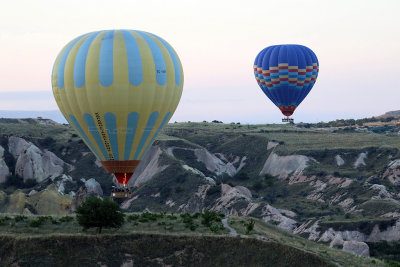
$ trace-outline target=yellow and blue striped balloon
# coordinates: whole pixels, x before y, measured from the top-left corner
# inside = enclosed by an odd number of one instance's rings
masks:
[[[115,174],[119,182],[124,177],[130,176],[163,127],[171,118],[179,102],[182,92],[184,79],[182,66],[178,56],[174,50],[165,40],[151,33],[131,30],[106,30],[85,34],[74,39],[63,48],[57,57],[53,67],[52,80],[53,94],[60,109],[64,116],[108,171]]]

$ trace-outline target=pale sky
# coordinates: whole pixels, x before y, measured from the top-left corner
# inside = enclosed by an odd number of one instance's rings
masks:
[[[399,80],[400,76],[400,0],[327,0],[259,1],[211,0],[194,1],[188,0],[131,1],[40,0],[30,1],[0,0],[0,110],[56,110],[57,106],[52,96],[50,77],[53,64],[58,53],[67,42],[84,33],[105,29],[131,29],[149,31],[167,40],[177,52],[183,65],[185,81],[181,102],[171,121],[197,121],[218,119],[226,122],[279,123],[283,115],[262,92],[255,80],[252,69],[254,60],[259,51],[270,45],[291,43],[305,45],[312,49],[319,59],[320,71],[316,84],[308,96],[301,104],[294,114],[295,121],[326,121],[338,118],[358,118],[378,115],[391,110],[400,110]]]

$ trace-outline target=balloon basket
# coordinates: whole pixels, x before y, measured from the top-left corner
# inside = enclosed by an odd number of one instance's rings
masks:
[[[126,187],[122,188],[116,188],[114,186],[111,192],[111,198],[114,199],[127,199],[132,197],[132,193],[129,188]]]
[[[293,118],[285,117],[287,118],[283,118],[282,121],[282,122],[286,122],[293,123],[294,121],[294,119]]]

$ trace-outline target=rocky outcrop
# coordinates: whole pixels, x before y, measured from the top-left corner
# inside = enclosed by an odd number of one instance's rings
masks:
[[[57,189],[58,187],[58,191],[60,194],[64,194],[65,192],[65,187],[66,183],[71,182],[73,182],[73,180],[71,176],[63,174],[60,179],[56,183]]]
[[[198,170],[187,165],[182,165],[182,168],[193,173],[194,174],[198,175],[202,177],[209,183],[212,185],[215,185],[216,183],[214,179],[210,177],[205,176],[205,174]]]
[[[4,149],[1,145],[0,148],[0,184],[5,182],[8,175],[9,177],[10,173],[10,172],[8,167],[4,160]]]
[[[133,186],[138,187],[145,183],[151,179],[157,174],[161,172],[169,166],[165,165],[161,166],[159,162],[160,157],[162,152],[161,148],[158,146],[152,146],[143,158],[140,163],[132,177],[128,183],[128,184]]]
[[[308,239],[315,241],[329,243],[331,247],[339,245],[339,246],[343,245],[345,241],[366,242],[372,242],[389,241],[400,240],[400,220],[399,218],[393,226],[389,226],[385,229],[380,229],[378,223],[374,225],[373,230],[369,233],[364,233],[356,230],[346,231],[337,231],[332,228],[330,228],[321,233],[319,229],[319,221],[315,221],[315,222],[311,220],[304,223],[298,227],[293,230],[293,233],[298,234],[309,234]]]
[[[394,185],[400,185],[400,159],[398,159],[391,161],[387,166],[387,167],[383,175],[383,178],[387,179]]]
[[[336,155],[335,158],[335,159],[337,166],[341,166],[345,164],[345,162],[340,155]]]
[[[234,167],[232,163],[228,162],[226,164],[213,154],[212,154],[207,150],[203,148],[201,149],[194,149],[195,156],[196,156],[198,161],[203,162],[206,167],[208,170],[216,174],[216,175],[220,175],[224,173],[229,174],[227,175],[232,176],[236,174],[238,170]]]
[[[305,198],[312,200],[318,200],[322,202],[323,202],[322,196],[323,198],[323,192],[326,188],[328,185],[325,183],[319,180],[317,180],[315,181],[310,182],[310,186],[314,187],[315,189]]]
[[[68,195],[63,195],[59,194],[58,189],[53,183],[45,189],[27,198],[27,204],[31,207],[33,207],[35,213],[42,215],[65,215],[69,212],[71,204],[72,198]]]
[[[270,205],[263,205],[260,203],[256,203],[252,202],[252,194],[248,188],[241,186],[237,186],[233,187],[227,184],[221,184],[221,197],[216,200],[216,204],[213,206],[212,210],[225,213],[243,216],[251,215],[256,209],[261,209],[261,218],[266,222],[272,221],[278,223],[278,227],[286,230],[291,231],[297,226],[297,222],[291,218],[297,215],[293,212],[288,210],[278,209]],[[203,186],[197,194],[199,198],[204,200],[207,192]],[[234,205],[239,202],[242,203],[240,207]],[[211,186],[207,185],[207,190]]]
[[[16,190],[15,192],[9,195],[8,196],[8,200],[6,205],[4,206],[3,207],[4,212],[7,213],[16,214],[20,214],[24,213],[25,206],[26,202],[26,195],[20,190]]]
[[[310,160],[307,156],[301,155],[280,156],[274,153],[271,153],[265,163],[259,175],[263,175],[268,174],[275,176],[279,176],[281,178],[287,178],[291,174],[298,174],[302,172],[308,165],[308,161]]]
[[[42,151],[38,147],[31,143],[21,138],[12,136],[9,139],[9,152],[13,155],[16,160],[15,173],[24,179],[24,181],[29,179],[33,179],[40,182],[48,178],[52,178],[53,179],[63,173],[65,162],[59,158],[53,153],[47,150]]]
[[[269,150],[273,148],[274,148],[280,144],[277,142],[269,141],[267,145],[267,150]]]
[[[193,194],[187,203],[183,204],[179,207],[179,211],[191,213],[203,211],[202,210],[204,206],[204,202],[207,194],[207,192],[211,187],[211,185],[207,184],[203,185],[200,185],[197,190],[197,192]]]
[[[289,217],[295,217],[296,215],[294,212],[275,208],[269,205],[266,205],[262,210],[262,218],[265,222],[272,221],[279,223],[278,227],[289,231],[293,231],[297,225],[297,222]]]
[[[103,191],[100,184],[93,178],[88,179],[90,180],[85,181],[85,184],[87,195],[92,196],[103,196]]]
[[[71,202],[70,209],[69,208],[69,213],[73,213],[76,212],[77,207],[87,198],[87,194],[84,188],[82,187],[80,187],[78,191],[76,193]]]
[[[8,196],[0,191],[0,211],[6,213],[31,215],[29,214],[50,215],[63,215],[67,214],[69,209],[70,209],[71,199],[68,195],[60,195],[57,188],[54,184],[50,184],[47,188],[38,192],[26,194],[20,190],[18,190]]]
[[[8,140],[8,149],[9,151],[16,160],[23,152],[29,148],[32,144],[21,138],[13,136],[10,136]]]
[[[347,241],[357,241],[362,242],[366,241],[366,235],[358,231],[336,231],[331,228],[330,228],[324,232],[318,240],[320,242],[331,242],[330,245],[332,247],[334,243],[332,242],[338,242],[338,240]]]
[[[328,180],[328,184],[331,185],[335,185],[339,188],[345,188],[349,186],[352,182],[352,180],[348,178],[345,178],[335,177],[331,175],[326,176],[326,177]]]
[[[344,251],[360,256],[369,257],[370,253],[369,252],[369,248],[367,244],[363,242],[353,241],[344,241],[343,246],[343,251]]]
[[[207,149],[203,148],[194,148],[196,149],[188,148],[181,148],[179,149],[192,150],[196,156],[196,160],[203,163],[207,169],[209,171],[213,173],[218,176],[219,175],[226,174],[230,176],[233,176],[245,166],[247,157],[245,155],[241,158],[237,156],[230,162],[225,155],[221,153],[211,154]],[[174,156],[173,152],[177,147],[169,147],[166,151],[169,155]],[[235,168],[235,164],[239,166]]]
[[[362,165],[365,166],[366,166],[365,160],[367,157],[368,152],[363,152],[359,154],[355,162],[354,163],[354,168],[357,168]]]
[[[375,194],[372,198],[373,199],[379,199],[390,200],[397,201],[392,199],[393,198],[393,194],[387,190],[387,188],[383,185],[378,184],[374,184],[370,186],[371,187],[369,188],[373,190]]]
[[[386,230],[382,231],[380,230],[378,225],[375,225],[372,231],[367,239],[368,242],[378,242],[382,240],[390,241],[399,240],[400,240],[400,219],[396,221],[395,225],[391,226],[389,226]]]
[[[309,235],[308,238],[310,240],[316,241],[318,238],[320,234],[320,231],[318,231],[319,226],[319,222],[318,220],[314,222],[313,220],[310,220],[305,222],[299,226],[297,228],[293,229],[293,233],[296,234],[302,234],[304,233]]]
[[[7,198],[7,194],[5,192],[1,191],[0,191],[0,212],[1,210],[1,209],[4,205],[6,202]]]
[[[239,186],[231,187],[230,185],[226,184],[221,184],[221,197],[216,200],[216,204],[214,206],[214,210],[223,212],[228,210],[239,200],[245,200],[249,202],[251,201],[252,195],[249,189],[245,188],[247,187]],[[236,213],[238,213],[237,210]]]

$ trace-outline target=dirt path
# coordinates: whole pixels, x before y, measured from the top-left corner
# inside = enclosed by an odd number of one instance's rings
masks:
[[[238,236],[238,234],[236,230],[231,227],[230,226],[228,222],[229,217],[222,219],[222,224],[223,222],[224,227],[230,231],[230,236]]]

